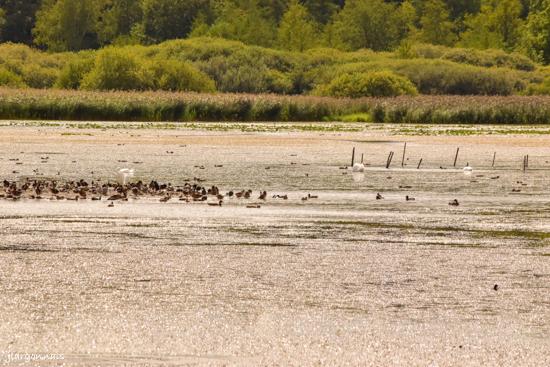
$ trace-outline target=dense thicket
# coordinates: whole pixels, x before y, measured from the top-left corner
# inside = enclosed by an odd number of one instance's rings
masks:
[[[84,49],[93,49],[112,44],[151,44],[173,39],[194,36],[209,36],[241,41],[247,44],[297,51],[318,47],[329,47],[345,50],[368,48],[377,51],[391,51],[407,43],[425,43],[481,49],[498,49],[520,52],[539,62],[550,63],[550,0],[0,0],[0,41],[31,44],[56,51],[76,51]]]
[[[40,51],[24,45],[7,43],[0,45],[0,86],[18,87],[96,90],[150,90],[245,93],[304,94],[356,97],[412,94],[485,95],[546,94],[548,90],[547,69],[533,62],[524,55],[496,50],[477,50],[418,44],[402,47],[393,52],[375,52],[370,50],[348,51],[326,48],[309,49],[302,52],[277,50],[216,38],[201,37],[181,40],[173,40],[150,46],[134,45],[110,46],[97,50],[55,53]]]

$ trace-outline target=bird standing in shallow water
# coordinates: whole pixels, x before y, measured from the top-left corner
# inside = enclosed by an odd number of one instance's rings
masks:
[[[415,201],[415,198],[411,197],[410,198],[407,194],[406,199],[406,201]]]

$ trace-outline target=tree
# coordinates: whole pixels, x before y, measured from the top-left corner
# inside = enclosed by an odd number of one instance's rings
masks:
[[[513,50],[518,43],[520,36],[520,29],[522,26],[523,22],[520,16],[522,13],[522,4],[520,0],[499,0],[494,12],[494,24],[497,31],[502,38],[504,48],[510,51]]]
[[[132,30],[132,27],[141,20],[142,10],[138,1],[132,0],[106,0],[99,10],[98,31],[98,36],[101,44],[108,44],[121,38],[129,36]]]
[[[376,51],[389,50],[396,46],[400,40],[400,24],[399,13],[395,4],[387,3],[382,0],[373,0],[369,1],[355,0],[348,0],[341,12],[336,15],[333,20],[325,29],[325,36],[328,46],[333,47],[351,50],[363,48],[369,48]]]
[[[277,36],[277,43],[280,48],[295,51],[301,52],[314,46],[318,38],[318,25],[312,20],[307,8],[301,5],[297,1],[293,1],[284,15],[278,29]]]
[[[96,16],[92,2],[94,0],[46,0],[37,14],[36,23],[33,33],[35,36],[35,43],[42,46],[45,46],[54,51],[75,51],[90,48],[97,47],[97,37],[95,33],[95,24]]]
[[[470,47],[483,49],[490,48],[501,48],[510,51],[515,49],[520,39],[520,32],[523,22],[520,17],[522,10],[522,5],[520,0],[499,0],[498,2],[493,0],[488,0],[483,3],[480,14],[466,16],[465,21],[466,30],[461,35],[460,45]]]
[[[0,10],[0,39],[2,35],[2,31],[4,27],[6,22],[5,17],[5,12],[1,7]]]
[[[501,48],[504,46],[502,37],[497,31],[494,25],[494,15],[492,6],[484,5],[481,9],[480,13],[468,15],[465,17],[464,24],[466,29],[460,36],[459,46],[466,47],[481,49],[496,48]]]
[[[444,2],[440,0],[427,0],[423,8],[423,13],[421,17],[420,22],[422,29],[420,36],[422,41],[434,44],[450,46],[453,45],[456,40],[456,36],[453,31],[453,23],[450,21],[448,8]]]
[[[547,64],[550,63],[550,0],[539,0],[532,3],[528,17],[525,25],[521,42],[521,45],[525,52],[527,54],[534,59],[543,62]]]
[[[4,24],[0,41],[10,41],[8,42],[31,44],[32,42],[32,31],[35,21],[35,14],[40,5],[41,1],[39,0],[0,0],[0,8],[4,10]]]
[[[301,3],[306,7],[313,18],[319,23],[326,24],[339,9],[340,0],[305,0]]]
[[[218,10],[218,17],[208,31],[207,35],[242,41],[247,44],[258,45],[267,47],[272,46],[276,31],[275,24],[266,14],[266,10],[259,6],[258,0],[239,0],[236,2],[228,1],[223,3]]]
[[[141,28],[146,38],[149,42],[156,43],[169,39],[184,38],[190,33],[196,16],[209,5],[209,0],[141,0],[141,10],[143,14]]]

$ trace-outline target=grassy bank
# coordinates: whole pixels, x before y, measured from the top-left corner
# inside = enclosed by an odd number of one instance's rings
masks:
[[[225,121],[347,121],[400,123],[509,124],[550,124],[550,97],[531,97],[513,96],[509,97],[485,96],[428,96],[385,98],[360,98],[354,99],[305,96],[285,96],[261,94],[212,94],[157,92],[93,92],[58,90],[12,89],[0,88],[0,119],[100,121],[152,121],[156,122]]]

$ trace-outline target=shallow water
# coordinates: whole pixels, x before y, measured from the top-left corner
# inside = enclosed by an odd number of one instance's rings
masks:
[[[0,128],[0,169],[6,179],[57,177],[61,179],[113,180],[115,171],[123,166],[137,169],[137,179],[169,181],[178,185],[197,176],[226,190],[254,189],[253,200],[226,199],[222,207],[141,199],[107,207],[107,202],[0,201],[0,352],[64,354],[66,364],[217,365],[550,365],[550,353],[550,136],[543,135],[422,137],[394,135],[390,128],[352,132],[306,132],[254,133],[189,130],[112,130],[16,126]],[[342,167],[350,164],[352,146],[357,148],[356,160],[365,152],[366,174],[356,176]],[[264,188],[269,198],[260,209],[246,209]],[[531,166],[523,173],[521,160],[529,153]],[[396,152],[390,169],[384,168],[389,151]],[[401,168],[403,143],[407,141],[407,159]],[[475,170],[466,176],[461,169],[468,162]],[[289,194],[289,200],[271,199],[272,194]],[[452,166],[457,146],[460,150],[457,168]],[[453,208],[447,203],[456,197],[462,205]],[[300,200],[310,192],[319,199]],[[491,167],[494,151],[498,153],[495,167]],[[405,202],[405,195],[414,196],[416,201]],[[420,170],[416,169],[419,158],[424,159]],[[379,191],[385,200],[374,199]]]

